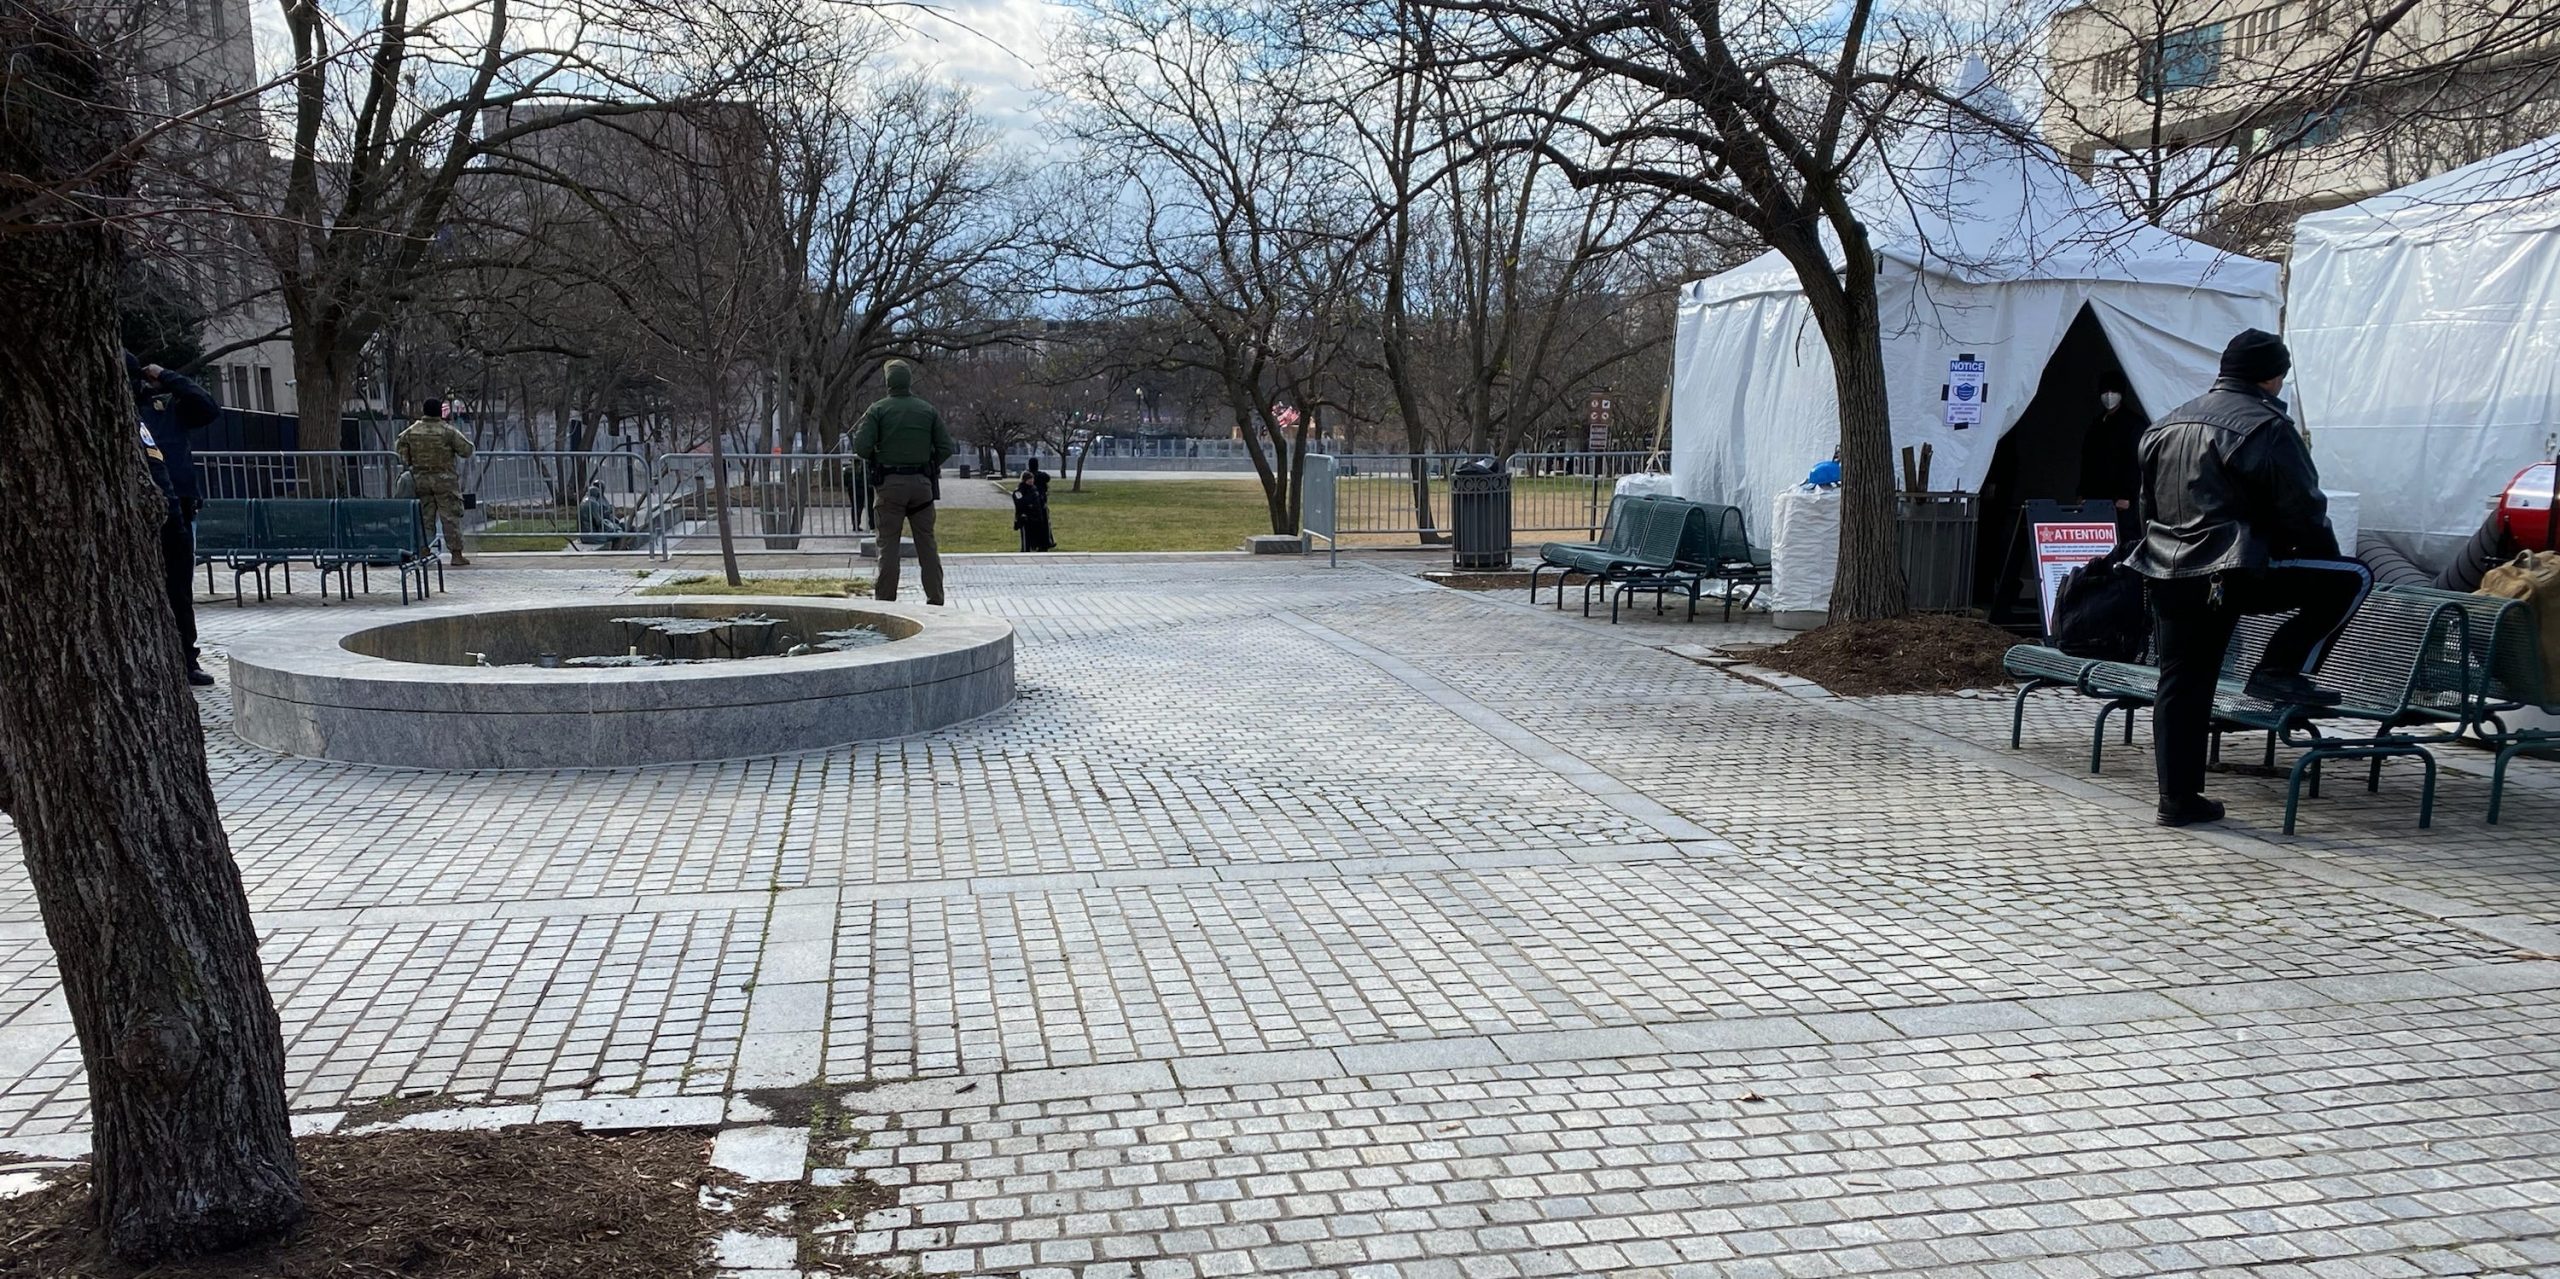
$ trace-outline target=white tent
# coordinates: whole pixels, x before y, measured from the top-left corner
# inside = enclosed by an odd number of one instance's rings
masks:
[[[2439,560],[2479,527],[2490,499],[2522,468],[2560,448],[2560,184],[2552,180],[2560,139],[2556,137],[2341,208],[2305,217],[2298,222],[2287,313],[2302,412],[2325,484],[2362,491],[2362,527],[2388,535],[2422,558]]]
[[[1896,445],[1934,445],[1931,488],[1980,491],[1999,441],[2017,423],[2067,332],[2085,308],[2093,313],[2143,408],[2155,416],[2205,390],[2227,338],[2245,327],[2278,327],[2278,267],[2235,257],[2124,217],[2048,153],[1950,129],[1908,150],[1891,167],[1900,188],[1865,200],[1865,222],[1883,260],[1879,284],[1890,415]],[[1730,271],[1683,287],[1680,297],[1674,366],[1672,470],[1681,496],[1741,505],[1756,541],[1772,526],[1772,499],[1833,454],[1838,442],[1837,402],[1829,353],[1792,268],[1773,251]],[[1944,397],[1952,361],[1967,354],[1986,364],[1978,423],[1951,427]],[[1975,71],[1972,100],[1986,109],[2008,109]]]

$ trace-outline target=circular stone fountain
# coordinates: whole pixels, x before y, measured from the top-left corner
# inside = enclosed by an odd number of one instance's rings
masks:
[[[454,770],[625,766],[774,754],[912,734],[962,722],[1005,706],[1014,696],[1011,625],[984,615],[892,603],[775,597],[626,597],[611,602],[498,609],[444,605],[383,625],[376,615],[321,633],[299,628],[242,638],[230,652],[235,731],[252,745],[327,760]],[[755,614],[771,625],[648,628],[631,619],[721,619]],[[722,659],[639,665],[625,654],[649,656]],[[580,657],[612,665],[536,665]]]

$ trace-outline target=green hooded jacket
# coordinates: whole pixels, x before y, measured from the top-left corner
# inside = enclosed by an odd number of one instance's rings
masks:
[[[892,361],[886,370],[889,395],[873,403],[864,414],[851,446],[854,454],[878,467],[939,467],[957,451],[936,409],[929,402],[911,393],[912,369],[902,361]]]

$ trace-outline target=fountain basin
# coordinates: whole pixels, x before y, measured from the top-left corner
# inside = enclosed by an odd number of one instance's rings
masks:
[[[681,596],[497,609],[442,604],[384,624],[377,613],[331,627],[286,629],[244,638],[231,648],[230,667],[236,733],[251,745],[302,756],[346,762],[453,770],[612,767],[769,755],[928,732],[1006,706],[1014,695],[1011,625],[987,615],[884,602],[802,598]],[[873,626],[893,641],[852,650],[662,666],[552,669],[507,665],[542,652],[593,653],[625,633],[612,619],[643,614],[706,618],[762,613],[798,635]],[[478,666],[469,653],[485,653],[498,666]]]

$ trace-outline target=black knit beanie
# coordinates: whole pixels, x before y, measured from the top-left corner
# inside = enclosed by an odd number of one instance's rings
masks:
[[[2220,375],[2254,383],[2261,383],[2286,376],[2291,369],[2291,356],[2282,339],[2275,334],[2253,328],[2242,331],[2229,342],[2221,356],[2219,369]]]

